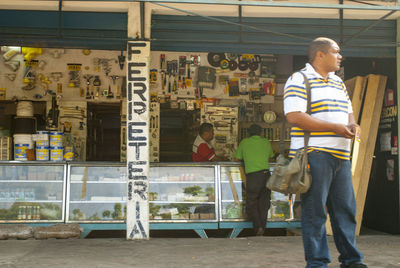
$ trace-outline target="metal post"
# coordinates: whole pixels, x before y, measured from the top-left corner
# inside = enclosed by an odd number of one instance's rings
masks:
[[[397,108],[398,128],[398,133],[400,133],[400,122],[399,118],[400,112],[399,106],[400,108],[400,96],[399,92],[400,86],[400,45],[399,47],[400,41],[400,18],[397,18],[396,33],[396,56],[397,76],[397,94],[396,92],[397,98]],[[400,157],[398,157],[398,167],[400,170]],[[400,210],[400,201],[398,198],[398,208],[396,209]],[[398,192],[400,195],[400,184],[398,184]],[[396,180],[400,180],[400,176],[398,176]],[[400,172],[397,173],[400,174]]]
[[[59,0],[58,15],[58,37],[61,38],[62,36],[62,0]]]
[[[339,9],[340,29],[340,40],[339,45],[342,46],[343,44],[344,37],[343,34],[343,16],[344,14],[343,9]],[[343,0],[339,0],[339,3],[342,4],[343,4]]]
[[[239,24],[240,24],[239,29],[239,43],[242,43],[242,25],[241,27],[242,21],[242,6],[238,6]]]

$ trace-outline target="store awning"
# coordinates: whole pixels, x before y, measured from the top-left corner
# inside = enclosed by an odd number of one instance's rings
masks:
[[[245,53],[306,55],[309,42],[313,39],[320,36],[326,36],[336,40],[341,46],[343,55],[355,57],[396,57],[396,21],[392,20],[371,20],[343,20],[343,24],[337,19],[276,18],[222,17],[215,17],[211,18],[195,16],[152,15],[152,50],[177,51]]]
[[[40,11],[4,10],[0,10],[0,45],[44,47],[83,48],[97,49],[122,50],[126,50],[127,34],[127,13],[93,12],[72,12]]]

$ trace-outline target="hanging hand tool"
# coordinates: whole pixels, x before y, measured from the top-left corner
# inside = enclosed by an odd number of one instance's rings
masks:
[[[168,82],[168,92],[170,95],[171,91],[171,75],[169,75]]]
[[[175,74],[174,78],[173,87],[173,92],[176,92],[178,87],[178,84],[177,77]]]
[[[161,82],[161,88],[163,92],[165,90],[166,80],[166,76],[165,71],[161,71],[160,74],[161,78],[160,76]]]
[[[188,62],[187,63],[187,76],[185,80],[185,84],[186,88],[188,88],[192,86],[192,79],[190,75],[191,75],[190,72],[190,64],[192,63]]]
[[[121,70],[123,70],[124,65],[126,57],[123,55],[123,51],[121,51],[121,55],[119,56],[118,57],[118,61],[120,69]]]
[[[107,98],[113,98],[114,96],[113,92],[111,90],[111,86],[109,85],[107,96]]]
[[[178,87],[179,89],[183,88],[181,75],[179,75],[178,80]]]
[[[110,75],[111,80],[112,79],[114,87],[116,84],[116,80],[120,78],[118,75]],[[111,98],[115,96],[114,95],[109,87],[109,95],[108,95],[109,97],[111,92]],[[118,90],[119,92],[118,87],[117,85],[117,92],[116,96],[117,95],[116,97],[118,98],[119,95]]]
[[[93,83],[93,86],[97,87],[96,88],[96,98],[100,97],[99,96],[100,91],[101,81],[99,77],[100,76],[95,76]],[[92,93],[92,98],[93,96],[93,91]]]
[[[160,57],[160,68],[161,70],[165,70],[166,68],[166,63],[165,54],[161,54]]]
[[[86,89],[86,99],[90,99],[91,98],[90,95],[89,91],[90,81],[93,77],[93,75],[89,75],[87,74],[83,76],[86,81],[87,88]]]

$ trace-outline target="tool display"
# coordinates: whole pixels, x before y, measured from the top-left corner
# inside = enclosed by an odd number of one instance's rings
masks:
[[[150,161],[153,162],[159,162],[160,160],[160,104],[157,102],[151,102],[150,105],[150,114],[149,112],[150,120],[149,130],[150,132]]]
[[[208,105],[203,104],[200,115],[201,123],[205,123],[205,122],[213,124],[214,128],[214,140],[211,142],[217,155],[226,156],[231,162],[234,158],[234,153],[237,147],[238,141],[238,107],[227,107]]]

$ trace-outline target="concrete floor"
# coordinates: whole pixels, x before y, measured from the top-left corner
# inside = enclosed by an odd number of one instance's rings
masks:
[[[297,268],[305,266],[301,236],[268,236],[258,237],[250,236],[233,239],[221,238],[202,239],[198,238],[152,238],[147,241],[127,241],[122,238],[107,238],[58,240],[54,239],[44,240],[0,240],[0,268],[38,267],[42,268],[53,267],[121,268],[128,267],[194,267],[246,267]],[[365,257],[364,261],[371,268],[391,268],[400,267],[400,235],[371,234],[358,236],[358,244]],[[332,263],[330,267],[339,268],[338,256],[331,236],[329,237]]]

